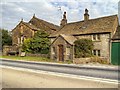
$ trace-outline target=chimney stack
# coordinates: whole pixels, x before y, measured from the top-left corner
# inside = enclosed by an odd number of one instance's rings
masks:
[[[88,11],[89,10],[85,9],[84,20],[85,21],[89,20],[89,16]]]
[[[64,12],[63,17],[62,21],[61,19],[60,27],[62,27],[66,25],[67,24],[66,13],[67,12]]]

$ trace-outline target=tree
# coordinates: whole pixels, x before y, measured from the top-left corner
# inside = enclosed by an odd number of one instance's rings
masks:
[[[31,40],[33,39],[30,38],[25,40],[23,45],[22,46],[22,51],[28,52],[32,52],[30,48],[31,48]]]
[[[2,46],[7,45],[12,45],[12,38],[9,34],[8,30],[2,29],[0,29],[2,32]]]
[[[75,56],[77,58],[88,57],[92,56],[93,44],[92,40],[84,39],[79,39],[74,42],[75,48],[74,46]]]
[[[48,37],[49,36],[46,32],[45,34],[45,31],[41,30],[37,32],[34,36],[34,37],[28,40],[25,40],[24,44],[23,45],[23,50],[27,52],[35,53],[48,54],[49,52],[50,41]]]

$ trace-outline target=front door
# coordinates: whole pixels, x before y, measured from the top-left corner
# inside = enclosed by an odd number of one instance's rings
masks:
[[[64,54],[63,46],[64,45],[58,45],[59,49],[59,61],[64,61],[64,55],[63,52]]]

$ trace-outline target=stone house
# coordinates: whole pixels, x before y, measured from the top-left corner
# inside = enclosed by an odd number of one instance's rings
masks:
[[[34,15],[30,21],[29,22],[25,22],[24,23],[23,18],[18,25],[12,30],[12,45],[18,45],[18,46],[23,43],[24,40],[28,38],[32,38],[36,32],[40,30],[44,30],[46,33],[50,34],[56,32],[59,28],[59,26],[53,24],[45,21],[41,19],[38,18]]]
[[[93,19],[89,19],[89,16],[88,11],[89,10],[85,9],[84,20],[76,22],[68,23],[67,24],[66,12],[64,12],[63,19],[61,21],[60,28],[61,29],[56,32],[50,35],[51,45],[51,59],[53,59],[57,61],[74,60],[74,42],[75,40],[84,38],[87,39],[91,39],[93,41],[94,45],[94,50],[92,51],[94,55],[101,57],[103,57],[109,60],[110,60],[111,54],[111,43],[110,39],[112,38],[116,31],[118,26],[118,16],[116,15],[102,17]]]
[[[42,30],[43,30],[50,35],[49,38],[51,42],[50,51],[50,55],[51,59],[58,61],[73,60],[75,59],[74,54],[74,41],[81,38],[90,39],[93,41],[94,45],[94,50],[92,51],[94,55],[108,59],[110,62],[111,54],[111,40],[116,32],[118,27],[118,17],[117,15],[113,15],[109,16],[101,17],[93,19],[89,19],[88,9],[85,9],[84,20],[75,22],[67,23],[66,11],[65,13],[64,11],[63,18],[61,21],[60,26],[58,26],[43,20],[38,18],[34,15],[33,15],[32,19],[28,22],[24,22],[22,19],[20,22],[12,31],[12,46],[10,47],[5,47],[5,49],[3,49],[3,53],[5,52],[4,56],[9,51],[16,51],[18,50],[20,52],[19,46],[22,44],[25,39],[33,37],[37,31]]]
[[[12,46],[4,46],[3,49],[3,55],[7,55],[8,52],[12,52],[17,53],[19,52],[20,54],[21,50],[20,47],[23,43],[25,39],[32,38],[35,34],[37,31],[42,30],[43,30],[50,35],[52,33],[56,32],[59,28],[59,26],[53,24],[43,20],[36,17],[35,14],[34,14],[32,18],[29,22],[24,22],[23,19],[20,21],[18,25],[16,25],[16,27],[11,31],[12,33]]]

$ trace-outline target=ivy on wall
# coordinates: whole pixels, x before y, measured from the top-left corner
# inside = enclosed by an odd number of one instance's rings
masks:
[[[92,40],[86,39],[79,39],[74,42],[75,47],[74,45],[74,53],[75,51],[74,55],[75,53],[75,58],[80,58],[91,57],[92,56],[93,44]]]

